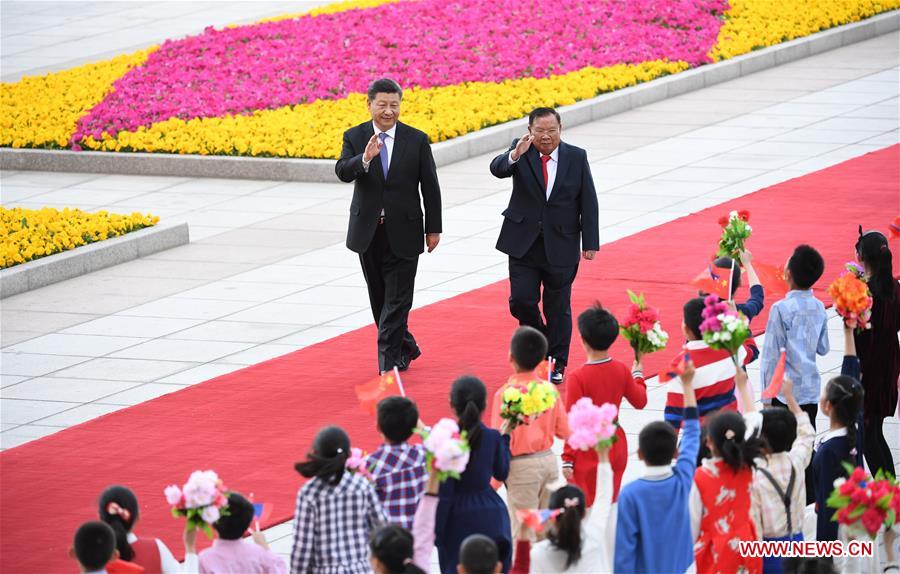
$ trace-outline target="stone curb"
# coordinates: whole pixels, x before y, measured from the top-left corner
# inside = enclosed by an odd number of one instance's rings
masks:
[[[5,298],[148,255],[174,247],[187,244],[189,240],[188,223],[172,224],[161,223],[154,226],[95,243],[90,244],[21,264],[0,271],[0,299]]]
[[[837,48],[869,39],[900,29],[900,10],[894,10],[862,21],[837,27],[720,62],[688,70],[559,108],[564,124],[570,127],[593,121],[649,104]],[[337,182],[333,160],[265,158],[138,153],[74,152],[66,150],[44,150],[0,148],[0,169],[140,175],[156,175],[317,182]],[[442,166],[494,151],[505,149],[512,140],[524,132],[527,121],[524,117],[432,145],[436,165]]]

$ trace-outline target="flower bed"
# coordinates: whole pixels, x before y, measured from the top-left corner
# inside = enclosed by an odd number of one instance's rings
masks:
[[[155,225],[159,221],[159,217],[147,214],[134,213],[130,215],[111,214],[105,211],[87,213],[78,209],[65,209],[43,208],[39,210],[16,208],[6,208],[0,205],[0,236],[2,240],[0,256],[0,268],[5,268],[36,259]]]
[[[561,0],[551,3],[533,0],[358,0],[322,7],[312,13],[205,32],[111,61],[3,85],[0,91],[0,146],[256,156],[331,158],[338,156],[342,131],[366,118],[364,90],[374,77],[389,75],[411,89],[404,93],[403,120],[426,131],[437,142],[520,117],[538,105],[558,106],[809,34],[899,7],[900,0]],[[409,22],[386,38],[371,33],[371,21]]]

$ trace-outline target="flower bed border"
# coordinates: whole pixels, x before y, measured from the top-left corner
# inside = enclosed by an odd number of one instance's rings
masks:
[[[841,47],[900,30],[900,9],[861,20],[712,64],[702,66],[559,108],[565,126],[576,126],[669,98]],[[312,182],[338,182],[334,172],[334,160],[318,159],[268,158],[174,154],[72,151],[0,148],[0,169],[9,170],[75,172],[135,175],[156,175]],[[527,124],[524,117],[432,145],[436,164],[441,166],[505,148],[513,138],[520,136]]]
[[[173,224],[159,223],[159,224],[127,233],[123,235],[92,243],[0,270],[0,299],[8,297],[62,281],[178,246],[189,243],[188,223]]]

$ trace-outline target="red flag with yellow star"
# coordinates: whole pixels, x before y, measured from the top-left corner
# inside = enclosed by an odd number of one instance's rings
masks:
[[[776,301],[784,298],[790,289],[784,277],[784,266],[775,266],[756,261],[753,264],[759,278],[760,282],[764,289],[767,301]]]
[[[726,300],[730,300],[730,279],[732,272],[731,268],[720,267],[710,263],[707,268],[691,281],[691,285],[695,286],[701,291],[708,294],[715,294],[721,299]]]
[[[354,387],[362,409],[369,414],[375,415],[378,402],[389,396],[402,396],[403,394],[398,383],[397,374],[392,371],[379,376],[364,384],[358,385]]]

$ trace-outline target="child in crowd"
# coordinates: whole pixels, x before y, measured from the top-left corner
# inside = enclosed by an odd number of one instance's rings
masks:
[[[450,395],[450,403],[458,418],[460,430],[466,431],[471,449],[469,463],[459,479],[450,478],[440,485],[435,531],[441,572],[445,574],[455,574],[458,562],[467,563],[460,549],[464,540],[472,534],[483,534],[495,543],[500,561],[505,572],[510,568],[512,550],[509,514],[504,502],[491,486],[491,478],[505,482],[510,471],[509,435],[504,435],[482,424],[481,419],[486,406],[487,392],[483,382],[473,376],[464,376],[453,382]]]
[[[414,559],[414,544],[413,535],[406,529],[394,524],[381,526],[373,532],[369,545],[371,553],[370,558],[370,563],[375,574],[425,574],[425,570],[416,565]]]
[[[786,350],[786,376],[793,381],[796,398],[801,407],[809,416],[812,426],[816,427],[817,406],[820,392],[820,377],[816,362],[816,354],[824,356],[829,350],[827,327],[827,317],[824,306],[813,294],[812,287],[824,273],[824,259],[815,249],[807,245],[799,245],[787,262],[784,274],[790,290],[785,298],[772,306],[767,325],[761,360],[761,379],[763,388],[767,387],[780,357],[782,348]],[[786,406],[782,399],[772,399],[772,405]]]
[[[707,420],[707,441],[712,457],[703,461],[703,465],[697,469],[690,497],[691,528],[695,538],[694,552],[697,571],[705,573],[729,573],[738,572],[757,573],[762,571],[762,560],[758,557],[743,557],[739,552],[737,543],[742,540],[756,540],[757,533],[751,518],[751,508],[759,503],[752,499],[753,462],[761,454],[761,441],[755,436],[746,437],[747,429],[743,417],[735,411],[722,410]],[[739,378],[747,377],[742,369],[737,369]]]
[[[897,334],[900,329],[900,285],[893,275],[892,255],[887,238],[877,230],[863,233],[860,227],[860,236],[856,244],[856,256],[864,268],[868,286],[872,294],[871,327],[854,334],[862,373],[861,382],[865,391],[864,415],[865,419],[865,457],[872,474],[876,473],[880,468],[895,475],[894,460],[884,434],[884,418],[894,415],[898,404],[898,380],[900,376],[900,345]]]
[[[212,525],[218,534],[212,545],[199,554],[199,574],[282,574],[287,572],[286,564],[282,558],[270,550],[263,533],[258,530],[252,533],[253,544],[243,543],[242,538],[249,528],[254,516],[254,505],[237,492],[228,493],[227,512]]]
[[[585,493],[577,486],[569,485],[556,490],[550,498],[550,509],[562,512],[546,526],[549,537],[532,547],[527,527],[523,525],[517,544],[512,574],[575,572],[593,573],[610,572],[612,567],[611,557],[612,549],[607,540],[606,532],[596,525],[607,526],[612,505],[613,472],[609,460],[610,450],[606,447],[598,452],[599,463],[596,469],[598,477],[598,508],[591,519],[596,522],[590,527],[586,524],[587,510]]]
[[[841,375],[830,380],[825,387],[820,403],[823,413],[830,418],[830,429],[823,437],[813,459],[812,465],[816,482],[815,495],[817,517],[816,540],[838,540],[838,523],[831,520],[833,511],[827,507],[826,501],[832,490],[834,481],[846,475],[842,462],[857,465],[857,454],[856,425],[863,398],[863,391],[859,382],[853,377]]]
[[[732,258],[722,257],[715,259],[713,263],[716,267],[727,269],[733,269],[731,281],[731,293],[732,299],[742,283],[741,265],[743,267],[750,285],[750,297],[746,302],[735,304],[736,310],[744,314],[749,322],[761,313],[764,307],[764,289],[752,264],[752,255],[749,250],[745,250],[740,253],[740,267]],[[706,296],[703,292],[700,296]]]
[[[568,417],[562,400],[559,396],[553,407],[528,424],[519,425],[510,432],[510,448],[512,459],[506,484],[507,490],[507,502],[513,536],[517,536],[520,525],[516,512],[521,509],[546,508],[550,493],[549,486],[559,479],[559,464],[551,449],[554,437],[564,440],[569,437]],[[491,408],[491,426],[497,429],[501,428],[503,421],[501,414],[503,392],[515,383],[523,384],[539,378],[533,373],[547,354],[547,340],[541,332],[531,327],[523,326],[516,330],[511,340],[509,359],[515,373],[508,382],[500,386],[493,396]]]
[[[753,498],[758,504],[754,506],[754,520],[759,534],[765,541],[803,541],[802,529],[806,497],[805,470],[811,461],[815,434],[807,413],[802,410],[793,395],[791,380],[785,379],[781,390],[789,409],[768,406],[761,411],[762,420],[761,435],[765,442],[764,455],[756,459],[756,470],[753,480]],[[782,574],[782,557],[768,556],[763,558],[763,571],[767,574]],[[749,393],[749,385],[745,375],[738,378],[739,391]]]
[[[483,535],[474,534],[464,540],[459,550],[460,562],[458,569],[454,570],[454,574],[500,574],[504,569],[500,558],[501,554],[495,541]]]
[[[349,574],[368,571],[370,567],[368,541],[372,531],[387,520],[376,493],[368,479],[359,474],[346,471],[346,462],[350,454],[350,439],[341,427],[331,426],[322,429],[316,436],[306,460],[295,465],[295,469],[308,480],[298,491],[293,529],[294,539],[291,557],[291,573],[296,574]]]
[[[108,524],[96,521],[90,521],[81,525],[75,533],[73,545],[69,550],[69,556],[79,563],[80,572],[92,574],[107,573],[106,565],[117,557],[116,542],[116,535]]]
[[[414,402],[405,397],[393,396],[380,401],[377,408],[377,426],[386,442],[367,458],[367,465],[373,477],[375,490],[391,523],[397,524],[411,530],[415,511],[427,480],[425,464],[426,456],[423,445],[410,445],[407,441],[412,435],[419,418],[418,410]]]
[[[680,364],[687,354],[695,366],[696,372],[693,378],[692,390],[696,393],[697,406],[701,423],[712,412],[720,409],[737,410],[737,404],[735,396],[734,363],[728,351],[712,349],[703,341],[700,326],[703,321],[702,313],[705,307],[704,298],[695,298],[686,302],[683,308],[683,320],[682,329],[687,342],[683,351],[673,361],[673,365]],[[667,396],[664,416],[666,421],[677,429],[682,425],[684,406],[680,388],[670,383]],[[741,365],[747,365],[757,354],[755,341],[749,337],[738,351],[738,358]]]
[[[582,312],[577,323],[588,361],[584,365],[567,375],[566,412],[582,397],[589,397],[595,405],[610,403],[619,408],[624,397],[636,409],[643,409],[647,403],[647,390],[640,360],[635,360],[630,371],[625,364],[610,357],[608,350],[619,335],[619,326],[615,317],[598,304]],[[585,492],[587,508],[593,506],[597,481],[598,454],[593,450],[583,451],[573,449],[566,443],[563,454],[563,472],[566,479],[580,487]],[[625,430],[620,426],[617,430],[617,438],[609,454],[613,475],[612,501],[617,500],[622,478],[627,464],[628,448]]]
[[[671,425],[661,421],[650,423],[643,428],[639,436],[638,456],[646,465],[645,476],[623,486],[619,496],[613,571],[633,573],[685,572],[694,562],[693,543],[690,527],[689,499],[696,466],[700,430],[696,400],[692,385],[695,369],[689,357],[684,372],[679,378],[683,392],[684,429],[681,447],[675,467],[670,466],[676,451],[676,433]]]
[[[98,503],[100,520],[109,525],[115,534],[115,541],[120,560],[139,565],[149,572],[160,572],[164,574],[171,574],[183,572],[197,572],[198,566],[196,548],[196,530],[184,530],[185,560],[183,564],[179,563],[165,544],[157,538],[139,538],[134,534],[133,529],[139,518],[139,506],[135,494],[129,489],[123,486],[111,486],[102,492]]]

